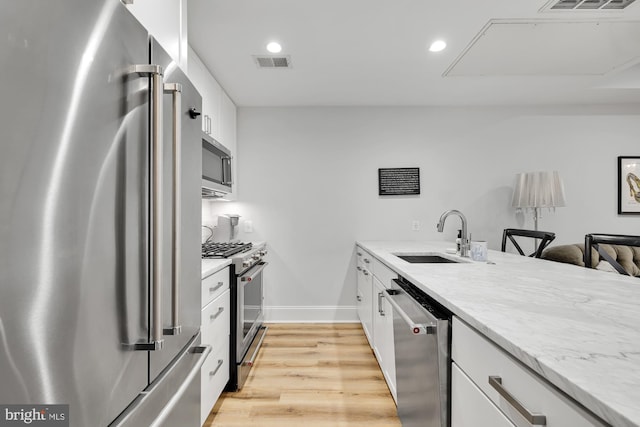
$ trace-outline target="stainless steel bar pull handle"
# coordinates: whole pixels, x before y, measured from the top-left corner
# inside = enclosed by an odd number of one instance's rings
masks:
[[[397,313],[405,322],[409,327],[411,331],[414,335],[433,334],[437,333],[437,327],[433,325],[426,324],[414,322],[405,312],[400,306],[394,299],[393,296],[397,291],[389,289],[385,290],[389,296],[387,299],[391,305],[395,313]]]
[[[228,157],[226,156],[222,158],[223,181],[222,184],[229,185],[233,184],[232,183],[231,168],[231,163],[232,157]]]
[[[150,340],[145,343],[137,343],[133,346],[135,350],[150,351],[159,350],[163,347],[162,310],[162,196],[162,169],[163,159],[162,155],[163,129],[162,117],[163,113],[163,68],[157,65],[143,64],[130,67],[130,73],[136,73],[141,76],[149,76],[151,81],[151,192],[151,308],[151,321]]]
[[[383,292],[379,292],[378,295],[378,311],[381,316],[384,316],[385,314],[382,308],[382,304]]]
[[[218,359],[217,365],[215,369],[214,370],[209,372],[209,374],[211,377],[216,375],[217,371],[218,372],[222,365],[224,361],[223,359]]]
[[[217,285],[213,287],[210,287],[209,290],[210,293],[213,293],[219,289],[224,285],[224,282],[220,281],[221,282],[217,282]]]
[[[240,278],[241,282],[250,282],[254,280],[257,275],[261,273],[268,264],[267,262],[262,262],[258,264],[256,264],[260,266],[249,276],[243,276]]]
[[[210,316],[210,322],[212,322],[220,316],[224,311],[224,307],[219,307],[217,312],[215,314],[211,315]]]
[[[506,390],[502,384],[502,380],[500,376],[489,376],[488,379],[489,384],[511,405],[531,424],[535,426],[546,426],[546,416],[538,413],[533,413],[524,407],[522,403],[517,400],[511,393]]]
[[[266,330],[265,331],[265,332],[260,335],[259,341],[257,346],[256,346],[254,351],[250,358],[243,363],[243,365],[248,366],[253,366],[257,357],[258,351],[259,351],[266,334]],[[262,327],[266,329],[266,327]]]
[[[172,267],[171,288],[171,326],[163,330],[165,335],[177,335],[181,333],[180,314],[180,291],[181,267],[181,209],[181,139],[182,85],[175,83],[168,83],[164,85],[164,92],[172,93],[172,153],[173,157],[172,162],[172,222],[171,263]]]

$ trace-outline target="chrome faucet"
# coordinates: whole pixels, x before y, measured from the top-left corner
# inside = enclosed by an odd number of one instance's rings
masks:
[[[469,257],[469,242],[467,236],[467,222],[465,217],[460,211],[456,210],[446,210],[441,216],[438,222],[437,227],[438,232],[443,232],[444,228],[445,220],[449,215],[454,214],[460,217],[462,225],[462,233],[460,247],[460,256],[465,257]]]

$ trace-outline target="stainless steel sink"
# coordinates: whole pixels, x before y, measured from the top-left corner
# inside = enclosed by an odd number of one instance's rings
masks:
[[[394,254],[398,257],[410,263],[460,263],[460,261],[448,258],[435,254]]]

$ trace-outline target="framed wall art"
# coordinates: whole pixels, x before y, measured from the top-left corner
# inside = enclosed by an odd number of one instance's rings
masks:
[[[618,214],[640,215],[640,156],[618,156]]]
[[[411,167],[409,168],[379,168],[378,172],[379,196],[402,195],[420,195],[420,179],[419,168],[415,167]]]

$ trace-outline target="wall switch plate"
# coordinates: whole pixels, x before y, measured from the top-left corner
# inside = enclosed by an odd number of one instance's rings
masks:
[[[251,220],[245,220],[244,223],[244,232],[249,233],[253,232],[253,224]]]
[[[416,220],[413,220],[412,223],[412,230],[415,231],[419,231],[420,229],[420,221]]]

